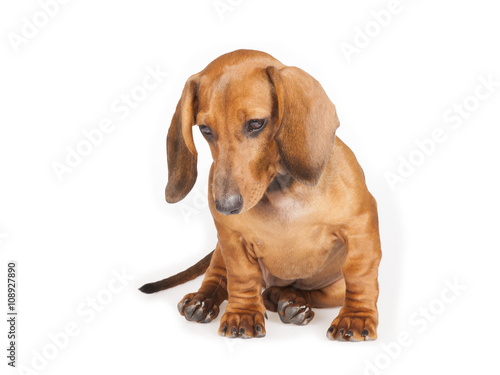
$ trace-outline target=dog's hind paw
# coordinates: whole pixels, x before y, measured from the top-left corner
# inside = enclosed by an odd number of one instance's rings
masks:
[[[219,313],[219,306],[214,303],[212,299],[206,298],[203,294],[199,293],[192,293],[187,295],[178,303],[177,307],[181,315],[185,317],[187,321],[192,321],[202,323],[209,323],[217,317]]]
[[[306,325],[313,319],[315,314],[311,309],[307,292],[291,287],[270,287],[264,291],[263,295],[264,303],[267,309],[271,311],[277,312],[282,322],[286,324]]]
[[[295,300],[289,300],[287,301],[280,301],[278,304],[278,313],[281,320],[284,324],[306,325],[312,320],[315,314],[311,309],[309,305],[297,303]]]

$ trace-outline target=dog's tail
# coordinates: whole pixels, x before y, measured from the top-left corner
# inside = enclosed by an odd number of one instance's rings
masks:
[[[214,250],[206,256],[195,264],[187,269],[175,275],[159,281],[143,285],[139,290],[144,293],[149,294],[155,293],[163,290],[168,289],[192,280],[201,275],[206,271],[210,263]]]

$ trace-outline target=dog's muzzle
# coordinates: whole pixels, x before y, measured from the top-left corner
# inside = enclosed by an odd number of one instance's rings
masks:
[[[225,215],[233,215],[237,214],[242,211],[243,203],[243,199],[240,193],[236,193],[238,194],[229,195],[219,200],[215,200],[215,207],[217,211]]]

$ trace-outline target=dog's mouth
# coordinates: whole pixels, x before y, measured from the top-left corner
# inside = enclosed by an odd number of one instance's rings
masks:
[[[285,174],[275,173],[270,177],[267,183],[262,184],[258,185],[251,189],[250,193],[243,200],[243,207],[239,213],[243,213],[250,210],[258,204],[265,199],[266,195],[286,190],[290,187],[295,180],[289,173],[285,172]]]
[[[249,195],[243,201],[243,207],[240,213],[243,213],[250,210],[258,204],[259,202],[263,197],[266,191],[267,186],[263,183],[262,186],[257,186],[255,187],[251,190]]]
[[[245,213],[253,208],[262,201],[266,199],[266,195],[284,191],[290,188],[295,180],[289,172],[284,167],[278,166],[268,166],[268,175],[266,179],[262,181],[255,181],[249,186],[242,186],[240,191],[235,185],[233,191],[239,192],[233,195],[223,194],[224,198],[219,201],[215,200],[215,207],[217,211],[225,215],[233,215]],[[243,192],[240,195],[239,191]]]

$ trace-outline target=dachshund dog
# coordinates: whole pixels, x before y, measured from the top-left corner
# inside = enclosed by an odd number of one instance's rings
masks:
[[[311,76],[299,68],[286,66],[266,53],[250,50],[238,50],[218,57],[200,72],[187,80],[170,126],[167,139],[168,181],[165,193],[167,202],[174,203],[183,199],[192,189],[197,177],[197,153],[193,139],[192,128],[197,125],[210,147],[213,159],[209,180],[209,205],[218,235],[218,241],[214,251],[189,269],[167,279],[144,285],[140,290],[146,293],[152,293],[178,285],[206,273],[199,290],[184,297],[178,305],[179,312],[189,321],[208,323],[218,316],[220,304],[227,299],[228,303],[220,322],[219,332],[221,336],[248,338],[265,336],[265,309],[278,313],[282,322],[300,325],[307,325],[315,317],[312,308],[343,307],[326,332],[328,339],[346,341],[364,341],[377,339],[378,311],[378,269],[381,253],[376,202],[367,189],[363,172],[352,151],[334,134],[339,125],[336,109],[319,83]]]

